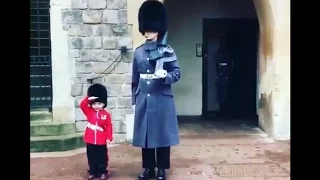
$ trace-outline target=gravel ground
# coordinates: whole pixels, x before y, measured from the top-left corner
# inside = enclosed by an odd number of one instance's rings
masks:
[[[171,168],[168,172],[168,180],[209,180],[213,179],[220,180],[290,180],[290,142],[276,142],[268,138],[257,136],[222,136],[216,137],[208,135],[204,136],[183,136],[180,145],[172,148],[172,155]],[[31,165],[30,180],[85,180],[87,177],[87,162],[85,153],[65,157],[45,158],[31,158]],[[118,180],[135,180],[141,170],[141,150],[128,145],[119,145],[108,149],[110,153],[111,174],[109,179]]]

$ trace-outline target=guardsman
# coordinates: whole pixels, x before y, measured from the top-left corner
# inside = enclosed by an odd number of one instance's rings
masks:
[[[165,8],[163,4],[156,0],[147,0],[140,7],[138,16],[139,26],[139,30],[146,39],[145,43],[140,46],[135,50],[134,54],[132,74],[132,102],[135,113],[134,120],[133,146],[142,148],[142,166],[144,170],[138,177],[139,180],[146,180],[156,178],[159,180],[166,180],[165,170],[170,168],[170,147],[180,143],[177,118],[171,85],[180,79],[180,70],[175,52],[166,42],[167,26],[167,16]]]

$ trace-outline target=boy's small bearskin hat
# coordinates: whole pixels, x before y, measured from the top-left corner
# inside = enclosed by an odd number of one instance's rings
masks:
[[[107,105],[107,101],[108,95],[106,87],[100,84],[94,84],[90,86],[87,91],[87,96],[89,97],[93,96],[98,97],[97,99],[90,101],[93,102],[100,102],[104,103],[104,109]]]
[[[163,3],[162,3],[157,0],[146,0],[141,6],[139,10],[138,17],[139,27],[139,31],[143,34],[148,31],[154,32],[158,32],[160,36],[161,35],[164,35],[167,30],[167,13]]]

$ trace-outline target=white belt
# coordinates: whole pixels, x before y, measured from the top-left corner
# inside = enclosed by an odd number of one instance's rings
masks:
[[[100,131],[104,131],[103,128],[102,128],[99,126],[92,124],[88,122],[87,125],[88,128],[95,131],[96,130]]]
[[[159,77],[158,77],[154,74],[140,74],[140,78],[143,79],[159,79]]]

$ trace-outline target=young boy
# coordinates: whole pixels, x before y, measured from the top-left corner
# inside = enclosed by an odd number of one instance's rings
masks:
[[[107,105],[107,90],[103,85],[99,84],[94,84],[88,88],[87,95],[80,104],[81,109],[87,118],[87,127],[84,134],[84,140],[86,144],[87,150],[87,156],[89,167],[89,173],[88,180],[91,180],[95,178],[100,176],[100,180],[106,180],[109,173],[107,169],[108,161],[108,150],[106,145],[113,140],[112,128],[111,117],[109,113],[104,109]]]

